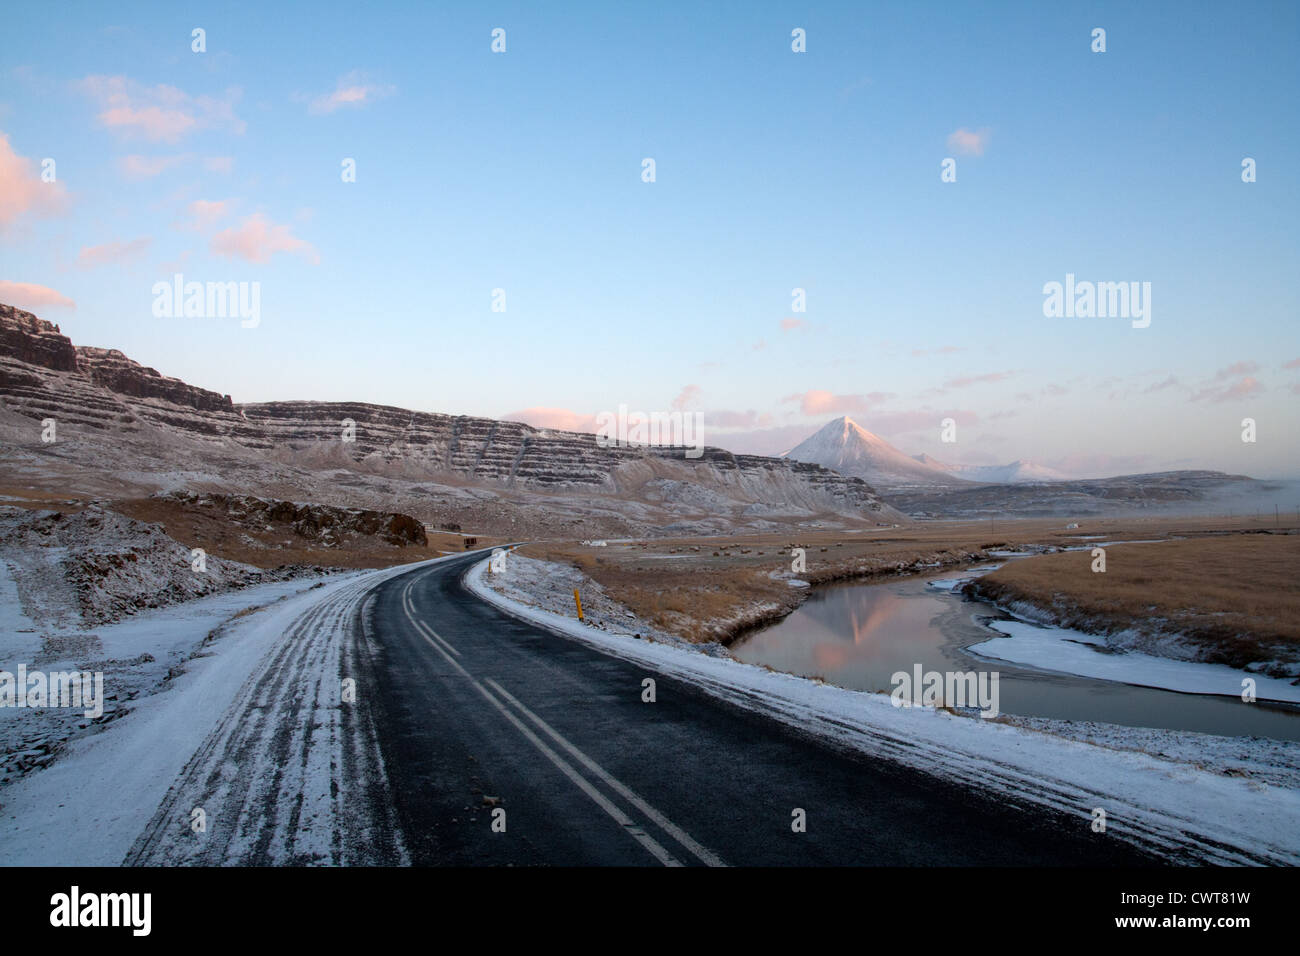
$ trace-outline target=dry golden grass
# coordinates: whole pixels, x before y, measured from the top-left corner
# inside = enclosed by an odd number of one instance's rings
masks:
[[[1300,534],[1249,533],[1189,538],[1153,544],[1120,544],[1105,548],[1106,572],[1093,573],[1091,551],[1056,553],[1012,562],[977,582],[977,593],[1003,603],[1021,601],[1050,610],[1059,623],[1094,633],[1112,633],[1132,628],[1140,632],[1182,634],[1205,650],[1207,660],[1239,667],[1257,661],[1300,659]]]
[[[1135,518],[1086,521],[1081,529],[1066,531],[1062,519],[947,522],[931,522],[862,531],[640,540],[595,548],[571,542],[530,543],[521,552],[528,556],[575,565],[604,587],[611,596],[654,625],[691,641],[731,641],[752,627],[784,617],[802,602],[808,592],[769,577],[771,571],[791,569],[791,547],[804,547],[808,569],[797,576],[814,584],[917,572],[985,560],[990,549],[1035,545],[1086,544],[1079,534],[1149,539],[1178,535],[1222,534],[1226,530],[1259,527],[1251,518]]]

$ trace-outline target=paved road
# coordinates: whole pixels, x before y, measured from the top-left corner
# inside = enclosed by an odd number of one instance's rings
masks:
[[[367,639],[356,662],[361,692],[369,693],[404,844],[416,865],[1015,865],[1150,864],[1156,861],[1113,839],[1089,833],[1086,820],[1018,808],[910,769],[845,753],[760,715],[732,707],[683,683],[512,618],[470,595],[459,581],[479,554],[395,576],[375,589],[361,609]],[[642,680],[649,675],[657,681],[657,702],[642,702]],[[791,825],[795,808],[806,810],[807,830],[796,834]],[[492,832],[495,808],[505,809],[505,833]]]

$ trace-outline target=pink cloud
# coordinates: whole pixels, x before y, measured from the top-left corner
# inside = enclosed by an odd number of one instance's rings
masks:
[[[948,147],[955,152],[967,155],[982,156],[987,146],[990,138],[990,129],[984,128],[973,131],[962,127],[950,134],[947,140]]]
[[[308,107],[310,114],[329,114],[343,107],[358,107],[393,94],[396,90],[395,86],[376,84],[368,81],[367,77],[359,71],[354,71],[339,78],[334,91],[311,98]]]
[[[1285,363],[1282,367],[1285,369],[1295,369],[1300,368],[1300,358],[1296,358]]]
[[[808,327],[805,320],[789,317],[781,319],[780,328],[784,331],[789,331]]]
[[[138,256],[148,249],[152,241],[151,237],[141,237],[127,242],[113,241],[102,245],[82,247],[77,258],[77,265],[82,268],[93,268],[99,266],[124,262]]]
[[[247,125],[233,113],[241,92],[234,88],[227,90],[223,98],[192,96],[173,86],[162,84],[149,87],[122,76],[91,75],[78,84],[81,91],[97,102],[100,112],[96,115],[100,125],[124,136],[142,138],[152,142],[176,143],[194,131],[218,127],[241,135]]]
[[[210,251],[218,255],[240,258],[256,263],[268,263],[276,252],[286,252],[299,255],[313,264],[319,264],[319,255],[311,244],[304,240],[293,236],[288,225],[274,225],[263,215],[259,213],[249,217],[239,226],[226,229],[214,236],[210,244]]]
[[[49,307],[75,308],[75,302],[67,297],[48,287],[36,284],[0,280],[0,301],[32,311]]]
[[[698,400],[701,390],[700,386],[692,384],[687,384],[672,402],[672,410],[682,410],[687,408]]]
[[[1198,401],[1206,399],[1218,403],[1251,396],[1262,392],[1264,388],[1260,382],[1251,376],[1246,376],[1229,386],[1225,387],[1209,386],[1198,391],[1192,397],[1191,401]]]
[[[1259,370],[1260,367],[1257,362],[1246,360],[1236,362],[1231,365],[1219,370],[1215,376],[1217,380],[1222,380],[1238,376],[1250,375]]]
[[[55,215],[63,209],[68,197],[61,182],[42,182],[39,165],[33,160],[18,155],[11,147],[7,135],[0,133],[0,232],[6,231],[25,215],[40,216]]]
[[[784,397],[782,401],[786,403],[798,402],[803,415],[819,415],[841,413],[863,413],[893,397],[890,393],[875,392],[866,395],[860,394],[838,395],[825,390],[810,390],[802,394],[798,393]]]
[[[597,428],[595,415],[578,413],[568,409],[549,407],[534,407],[506,414],[502,420],[522,422],[536,428],[595,433]]]

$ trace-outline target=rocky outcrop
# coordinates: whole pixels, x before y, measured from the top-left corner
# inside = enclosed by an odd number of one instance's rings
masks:
[[[0,354],[13,358],[20,362],[58,371],[72,372],[77,370],[77,358],[76,351],[69,338],[59,333],[58,327],[28,312],[9,305],[0,304]]]
[[[205,494],[174,492],[169,497],[196,509],[220,514],[235,524],[259,530],[275,525],[288,525],[290,530],[299,537],[327,547],[337,547],[343,538],[351,536],[374,537],[400,547],[411,545],[425,547],[428,543],[425,526],[410,515],[352,508],[340,508],[317,504],[301,504],[285,500],[265,499],[251,496],[209,493]]]
[[[189,385],[179,379],[163,376],[153,368],[145,367],[130,359],[118,350],[80,346],[75,348],[78,370],[93,382],[119,395],[140,399],[156,398],[184,407],[204,411],[233,412],[232,397]]]
[[[883,520],[885,509],[869,484],[813,464],[705,448],[699,457],[687,458],[684,448],[653,446],[601,447],[593,434],[538,429],[522,423],[424,412],[365,403],[275,402],[234,405],[229,397],[168,378],[113,349],[74,347],[52,327],[29,313],[0,306],[0,401],[7,410],[38,421],[51,416],[57,421],[144,439],[197,441],[211,447],[214,454],[232,453],[251,471],[254,459],[313,472],[343,471],[415,481],[429,480],[530,493],[590,494],[633,502],[648,502],[695,523],[741,518],[762,522],[771,516],[830,512]],[[662,527],[642,511],[633,526]]]

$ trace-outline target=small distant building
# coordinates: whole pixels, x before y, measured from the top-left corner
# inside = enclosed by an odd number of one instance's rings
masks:
[[[464,550],[470,550],[477,546],[477,538],[472,536],[466,536],[464,539]]]

